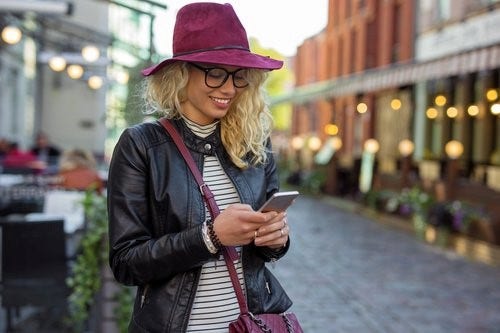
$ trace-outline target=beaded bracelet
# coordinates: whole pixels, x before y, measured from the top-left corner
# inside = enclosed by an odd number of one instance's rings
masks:
[[[218,252],[218,248],[214,245],[210,237],[208,230],[207,222],[204,222],[202,226],[202,231],[203,241],[204,241],[206,246],[210,253],[215,254]]]
[[[216,234],[214,230],[214,227],[213,222],[209,221],[211,222],[207,222],[207,225],[209,233],[210,238],[215,247],[216,247],[219,249],[223,247],[223,246],[220,240]]]

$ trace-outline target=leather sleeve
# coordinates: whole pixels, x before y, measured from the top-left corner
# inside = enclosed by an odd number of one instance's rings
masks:
[[[109,241],[110,241],[109,262],[112,270],[117,281],[127,285],[140,285],[166,279],[182,272],[199,267],[212,257],[205,245],[202,237],[200,225],[173,233],[167,233],[160,236],[161,224],[166,224],[166,221],[158,221],[158,214],[154,214],[154,205],[148,196],[150,192],[150,168],[151,158],[148,154],[148,147],[142,131],[136,127],[125,130],[114,150],[109,172],[108,187]]]

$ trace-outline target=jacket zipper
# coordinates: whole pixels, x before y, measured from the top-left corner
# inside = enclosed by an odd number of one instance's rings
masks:
[[[148,285],[150,284],[146,284],[142,293],[141,298],[140,304],[140,308],[143,308],[146,298],[146,296],[150,286]]]
[[[266,279],[265,283],[265,287],[269,295],[271,295],[271,291],[270,288],[269,283]]]

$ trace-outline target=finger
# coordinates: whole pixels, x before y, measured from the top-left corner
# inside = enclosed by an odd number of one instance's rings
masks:
[[[289,228],[287,224],[285,227],[274,230],[264,235],[257,233],[259,236],[254,239],[254,243],[259,246],[276,246],[285,244],[288,240],[289,234]]]
[[[258,228],[258,231],[259,235],[265,235],[276,231],[283,228],[287,225],[286,221],[282,218],[283,219],[278,219],[274,221],[271,223],[266,224]]]
[[[275,248],[279,248],[282,247],[287,244],[288,240],[288,236],[284,236],[282,237],[275,238],[272,240],[268,241],[264,241],[264,237],[261,237],[257,238],[254,242],[256,246],[266,246]]]

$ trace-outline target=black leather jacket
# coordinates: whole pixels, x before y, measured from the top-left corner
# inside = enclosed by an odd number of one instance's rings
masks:
[[[137,125],[125,130],[115,148],[109,171],[108,186],[109,235],[110,241],[110,265],[116,279],[123,284],[139,286],[129,332],[185,332],[202,265],[215,258],[207,249],[202,237],[201,227],[205,217],[204,201],[194,179],[172,140],[160,123],[154,122]],[[234,183],[242,203],[248,203],[256,210],[270,195],[278,190],[278,182],[276,166],[273,156],[269,154],[269,162],[262,166],[241,170],[231,162],[220,141],[219,128],[215,133],[204,139],[195,136],[182,121],[173,121],[201,171],[205,154],[216,154],[227,174]],[[279,253],[267,247],[244,246],[242,250],[242,260],[245,279],[247,300],[250,311],[257,313],[269,312],[278,313],[286,311],[292,304],[282,287],[265,266],[265,262],[278,259],[288,251],[288,245]]]

